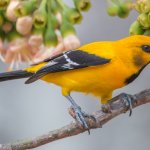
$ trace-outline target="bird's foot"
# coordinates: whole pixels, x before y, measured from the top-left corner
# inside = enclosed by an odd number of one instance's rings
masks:
[[[108,103],[104,108],[105,108],[104,111],[106,109],[108,113],[108,110],[110,112],[112,110],[118,109],[118,107],[124,106],[128,108],[129,110],[129,116],[133,115],[132,114],[132,111],[134,103],[136,103],[136,96],[131,95],[124,93],[121,94],[111,99]],[[117,100],[118,100],[121,99],[122,101],[123,102],[119,104]],[[106,111],[103,112],[107,113],[106,112]]]
[[[92,115],[90,115],[86,113],[83,111],[82,111],[81,107],[77,106],[76,107],[72,106],[71,107],[69,110],[69,112],[73,118],[77,120],[81,126],[88,130],[89,134],[90,134],[89,126],[87,121],[86,118],[88,118],[93,119],[96,123],[96,118]]]
[[[133,104],[134,103],[136,99],[137,98],[133,96],[125,93],[123,93],[121,94],[124,104],[125,102],[125,104],[129,109],[129,116],[133,115],[132,114]]]
[[[96,118],[94,116],[86,114],[84,111],[82,111],[80,106],[78,106],[70,95],[66,96],[66,98],[70,101],[72,105],[70,110],[69,111],[69,112],[73,118],[77,120],[80,124],[80,125],[86,129],[87,131],[88,129],[89,134],[90,134],[88,122],[87,123],[86,117],[92,119],[96,122]]]

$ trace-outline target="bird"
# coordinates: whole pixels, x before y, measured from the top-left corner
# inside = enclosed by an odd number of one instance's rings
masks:
[[[10,80],[24,78],[28,78],[24,84],[28,84],[36,81],[40,79],[48,83],[52,83],[57,85],[61,87],[62,91],[62,95],[67,98],[70,102],[75,114],[76,119],[84,128],[88,129],[89,127],[87,122],[85,118],[88,116],[75,101],[71,96],[71,92],[79,92],[96,96],[100,103],[104,105],[108,103],[112,96],[113,91],[117,89],[125,86],[129,84],[136,79],[144,68],[149,64],[150,60],[150,37],[143,35],[133,35],[114,41],[99,41],[86,44],[76,49],[67,51],[32,65],[28,67],[21,70],[12,71],[8,72],[0,73],[0,82]],[[129,101],[128,95],[124,97]]]

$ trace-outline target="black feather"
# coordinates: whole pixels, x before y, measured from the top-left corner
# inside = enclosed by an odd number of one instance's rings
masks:
[[[134,81],[140,74],[143,70],[149,63],[148,63],[142,67],[138,72],[132,75],[125,80],[125,84],[128,84]]]
[[[110,60],[110,59],[103,58],[95,55],[94,54],[90,54],[86,52],[79,50],[72,50],[64,53],[58,57],[57,57],[52,60],[50,58],[50,61],[44,66],[40,69],[30,78],[25,82],[27,84],[33,82],[37,80],[43,76],[49,73],[52,73],[66,71],[71,70],[93,66],[105,64],[111,61]]]
[[[19,71],[14,71],[8,72],[0,73],[0,82],[10,80],[24,78],[30,77],[34,74],[29,72],[28,72],[24,70],[17,70]]]

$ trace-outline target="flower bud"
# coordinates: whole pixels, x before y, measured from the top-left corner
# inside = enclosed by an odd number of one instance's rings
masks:
[[[48,20],[50,20],[50,22],[53,28],[55,29],[59,28],[60,24],[58,20],[55,15],[51,13],[51,14],[48,15]]]
[[[57,35],[56,34],[54,30],[55,29],[50,26],[46,28],[48,29],[45,30],[44,37],[44,45],[47,47],[55,47],[58,43]]]
[[[18,0],[11,0],[7,8],[6,12],[6,16],[8,19],[9,20],[13,22],[14,22],[18,19],[17,18],[15,14],[15,10],[16,6],[21,2]]]
[[[144,35],[149,36],[150,36],[150,29],[147,29],[144,33]]]
[[[48,27],[50,23],[51,25],[54,29],[60,28],[59,27],[60,24],[57,18],[56,17],[57,14],[61,12],[58,12],[58,8],[56,8],[56,2],[57,1],[52,1],[52,0],[48,2],[47,3],[47,25]],[[55,10],[52,9],[54,9],[55,7]]]
[[[69,22],[71,22],[73,24],[77,24],[81,23],[81,22],[83,18],[80,12],[80,11],[75,8],[71,8],[67,5],[62,2],[61,0],[57,0],[57,1],[61,7],[61,8],[63,11],[62,15],[63,13],[64,17],[65,15]]]
[[[125,3],[120,3],[118,12],[118,16],[121,18],[125,18],[128,17],[130,10],[129,6],[128,8],[128,3],[127,3],[123,2]]]
[[[117,1],[113,0],[115,1],[111,0],[107,0],[108,2],[108,6],[107,11],[110,16],[119,16],[121,18],[126,18],[129,14],[131,7],[131,2],[124,0],[126,1],[122,0],[115,0]]]
[[[48,7],[49,7],[48,9],[50,8],[51,11],[52,11],[52,12],[55,16],[57,13],[60,12],[62,8],[61,8],[61,6],[60,6],[61,4],[60,3],[62,2],[59,3],[58,1],[55,0],[52,0],[48,3]],[[59,4],[60,4],[60,5]]]
[[[35,34],[33,35],[31,35],[28,40],[28,44],[32,47],[30,48],[36,49],[41,46],[43,42],[43,36],[39,34],[40,35],[36,34],[38,35]],[[36,51],[37,51],[38,50],[36,50]]]
[[[65,50],[68,50],[75,49],[80,46],[80,42],[76,35],[74,34],[76,34],[75,30],[72,25],[73,24],[70,24],[66,19],[64,15],[63,17],[62,24],[60,29],[62,37],[63,37],[63,41]]]
[[[74,8],[68,8],[70,7],[66,8],[65,8],[64,13],[65,17],[66,15],[68,19],[72,24],[80,24],[83,18],[81,14],[78,10]]]
[[[138,19],[138,21],[144,29],[146,29],[150,27],[150,21],[148,17],[148,14],[147,13],[143,13],[139,15],[137,21]]]
[[[18,17],[16,24],[16,30],[22,35],[29,35],[31,31],[32,27],[32,23],[33,25],[32,21],[32,17],[30,16],[24,16],[19,18]]]
[[[119,9],[118,5],[117,5],[111,1],[108,1],[109,6],[107,8],[107,13],[111,16],[117,16],[119,11]]]
[[[47,21],[47,17],[46,4],[47,0],[42,0],[40,5],[38,9],[34,12],[33,17],[33,23],[35,28],[42,28],[46,26]]]
[[[23,1],[19,1],[21,2],[16,6],[15,11],[16,16],[19,17],[23,16],[30,15],[30,13],[32,13],[36,8],[37,4],[37,0],[27,0]]]
[[[137,0],[135,5],[135,9],[140,13],[146,13],[150,12],[150,0]]]
[[[0,0],[0,10],[4,10],[9,4],[10,0]]]
[[[2,30],[6,33],[10,32],[12,30],[13,26],[14,25],[10,22],[8,22],[6,21],[2,26]]]
[[[80,12],[76,9],[72,9],[72,13],[70,12],[71,13],[69,17],[68,15],[69,20],[74,24],[80,24],[83,19],[83,17]],[[72,15],[71,16],[71,14],[72,14]]]
[[[72,35],[74,34],[66,36],[63,40],[65,48],[65,50],[69,50],[78,48],[80,46],[80,42],[76,35]]]
[[[28,43],[31,48],[31,50],[35,53],[37,53],[39,49],[42,45],[43,44],[43,40],[44,28],[39,29],[33,28],[32,31],[32,33],[28,39]]]
[[[57,28],[57,23],[58,23],[56,18],[52,13],[51,9],[49,8],[51,8],[49,4],[48,5],[48,10],[47,12],[49,17],[47,23],[47,28],[45,29],[44,36],[44,46],[49,47],[47,48],[52,47],[57,47],[55,46],[59,43],[58,42],[57,36],[55,32],[55,28]]]
[[[60,31],[63,38],[71,34],[76,34],[76,32],[72,24],[67,20],[65,16],[63,16],[62,21],[62,23],[60,27]]]
[[[129,30],[130,35],[142,35],[144,33],[144,29],[143,29],[138,21],[136,21],[132,23]]]
[[[90,0],[74,0],[75,7],[80,11],[88,11],[91,7],[91,5]]]

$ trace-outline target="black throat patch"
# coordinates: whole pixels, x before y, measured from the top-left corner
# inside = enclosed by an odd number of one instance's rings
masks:
[[[128,84],[135,80],[140,74],[142,71],[150,62],[149,62],[141,68],[138,72],[132,75],[125,80],[125,84]]]

